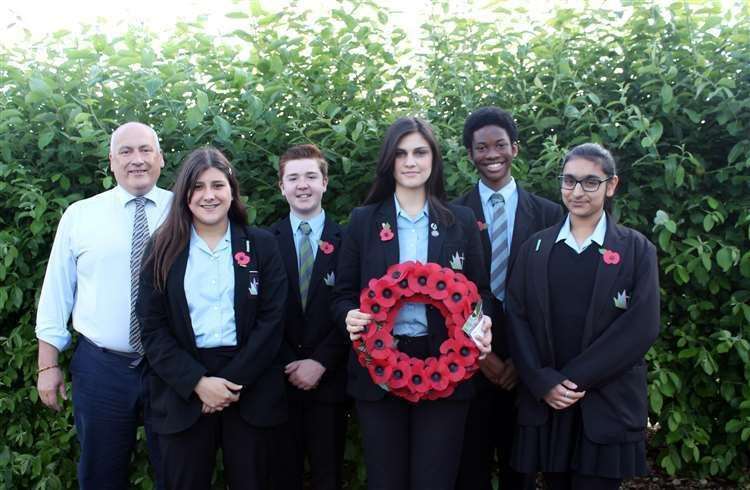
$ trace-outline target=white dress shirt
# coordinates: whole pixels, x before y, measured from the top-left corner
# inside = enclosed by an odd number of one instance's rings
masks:
[[[493,228],[494,210],[491,200],[492,195],[498,192],[503,196],[505,205],[505,210],[507,222],[507,232],[508,250],[510,252],[514,228],[518,199],[517,185],[514,179],[511,177],[510,181],[497,192],[486,185],[480,180],[478,183],[478,188],[486,225],[487,225],[490,236]]]
[[[124,352],[134,352],[129,342],[131,272],[130,257],[135,209],[134,197],[118,186],[112,189],[69,205],[61,218],[52,247],[38,306],[36,326],[36,336],[61,351],[70,344],[71,338],[67,325],[72,312],[73,328],[101,347]],[[172,196],[171,192],[155,187],[146,194],[145,210],[150,234],[162,223],[168,212]]]
[[[570,215],[569,213],[555,241],[555,243],[562,241],[579,254],[586,250],[592,243],[595,243],[602,247],[604,241],[607,223],[606,213],[602,213],[601,217],[592,234],[588,237],[579,245],[571,232],[570,225]]]

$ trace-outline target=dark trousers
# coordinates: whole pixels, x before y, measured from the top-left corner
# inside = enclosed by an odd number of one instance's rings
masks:
[[[456,490],[492,490],[493,469],[499,468],[499,490],[531,490],[535,488],[534,475],[528,475],[514,471],[509,465],[516,426],[515,390],[509,391],[485,386],[477,392],[477,396],[471,403],[467,419],[459,473],[456,485]],[[482,378],[478,383],[490,383]]]
[[[312,400],[296,400],[289,403],[289,421],[279,429],[279,456],[275,458],[278,465],[278,476],[279,488],[285,490],[303,490],[304,484],[305,457],[308,459],[311,479],[309,487],[313,490],[339,490],[342,484],[342,469],[346,432],[346,403],[329,403]]]
[[[544,473],[544,480],[549,490],[616,490],[620,489],[622,480],[583,475],[567,472],[565,473]]]
[[[211,482],[218,450],[222,449],[225,482],[231,490],[267,490],[273,487],[271,465],[274,429],[250,426],[242,417],[238,400],[221,411],[201,416],[193,426],[179,433],[160,435],[160,440],[166,485],[168,490],[207,490],[211,488]],[[209,375],[217,372],[232,359],[238,349],[234,347],[218,347],[199,350],[199,359]]]
[[[136,441],[137,428],[143,423],[145,427],[150,460],[155,471],[157,488],[164,489],[159,454],[158,436],[150,429],[147,384],[143,381],[144,362],[132,366],[134,359],[99,348],[87,340],[81,339],[78,343],[70,367],[73,386],[73,407],[76,430],[81,449],[78,470],[79,487],[83,490],[124,490],[130,488],[128,469]]]
[[[469,402],[448,400],[421,401],[416,404],[389,395],[380,401],[356,401],[359,425],[362,431],[368,486],[369,490],[453,490],[458,469],[465,422]]]

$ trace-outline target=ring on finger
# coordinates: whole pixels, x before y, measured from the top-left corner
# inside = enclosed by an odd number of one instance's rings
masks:
[[[566,389],[564,395],[563,393],[563,397],[567,399],[569,394],[569,390]]]

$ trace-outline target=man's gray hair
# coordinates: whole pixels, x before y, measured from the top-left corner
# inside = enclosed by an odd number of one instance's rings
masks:
[[[110,152],[112,151],[116,137],[123,128],[129,125],[133,125],[133,124],[142,126],[148,129],[151,133],[153,137],[157,151],[161,152],[160,144],[158,136],[155,130],[150,126],[146,124],[136,121],[132,121],[123,124],[116,128],[112,133],[110,140]]]

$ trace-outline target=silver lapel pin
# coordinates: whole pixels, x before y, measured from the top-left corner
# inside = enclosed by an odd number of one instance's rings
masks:
[[[435,237],[439,236],[439,232],[437,229],[437,224],[435,223],[431,223],[430,225],[431,231],[432,229],[431,234],[434,238]]]

